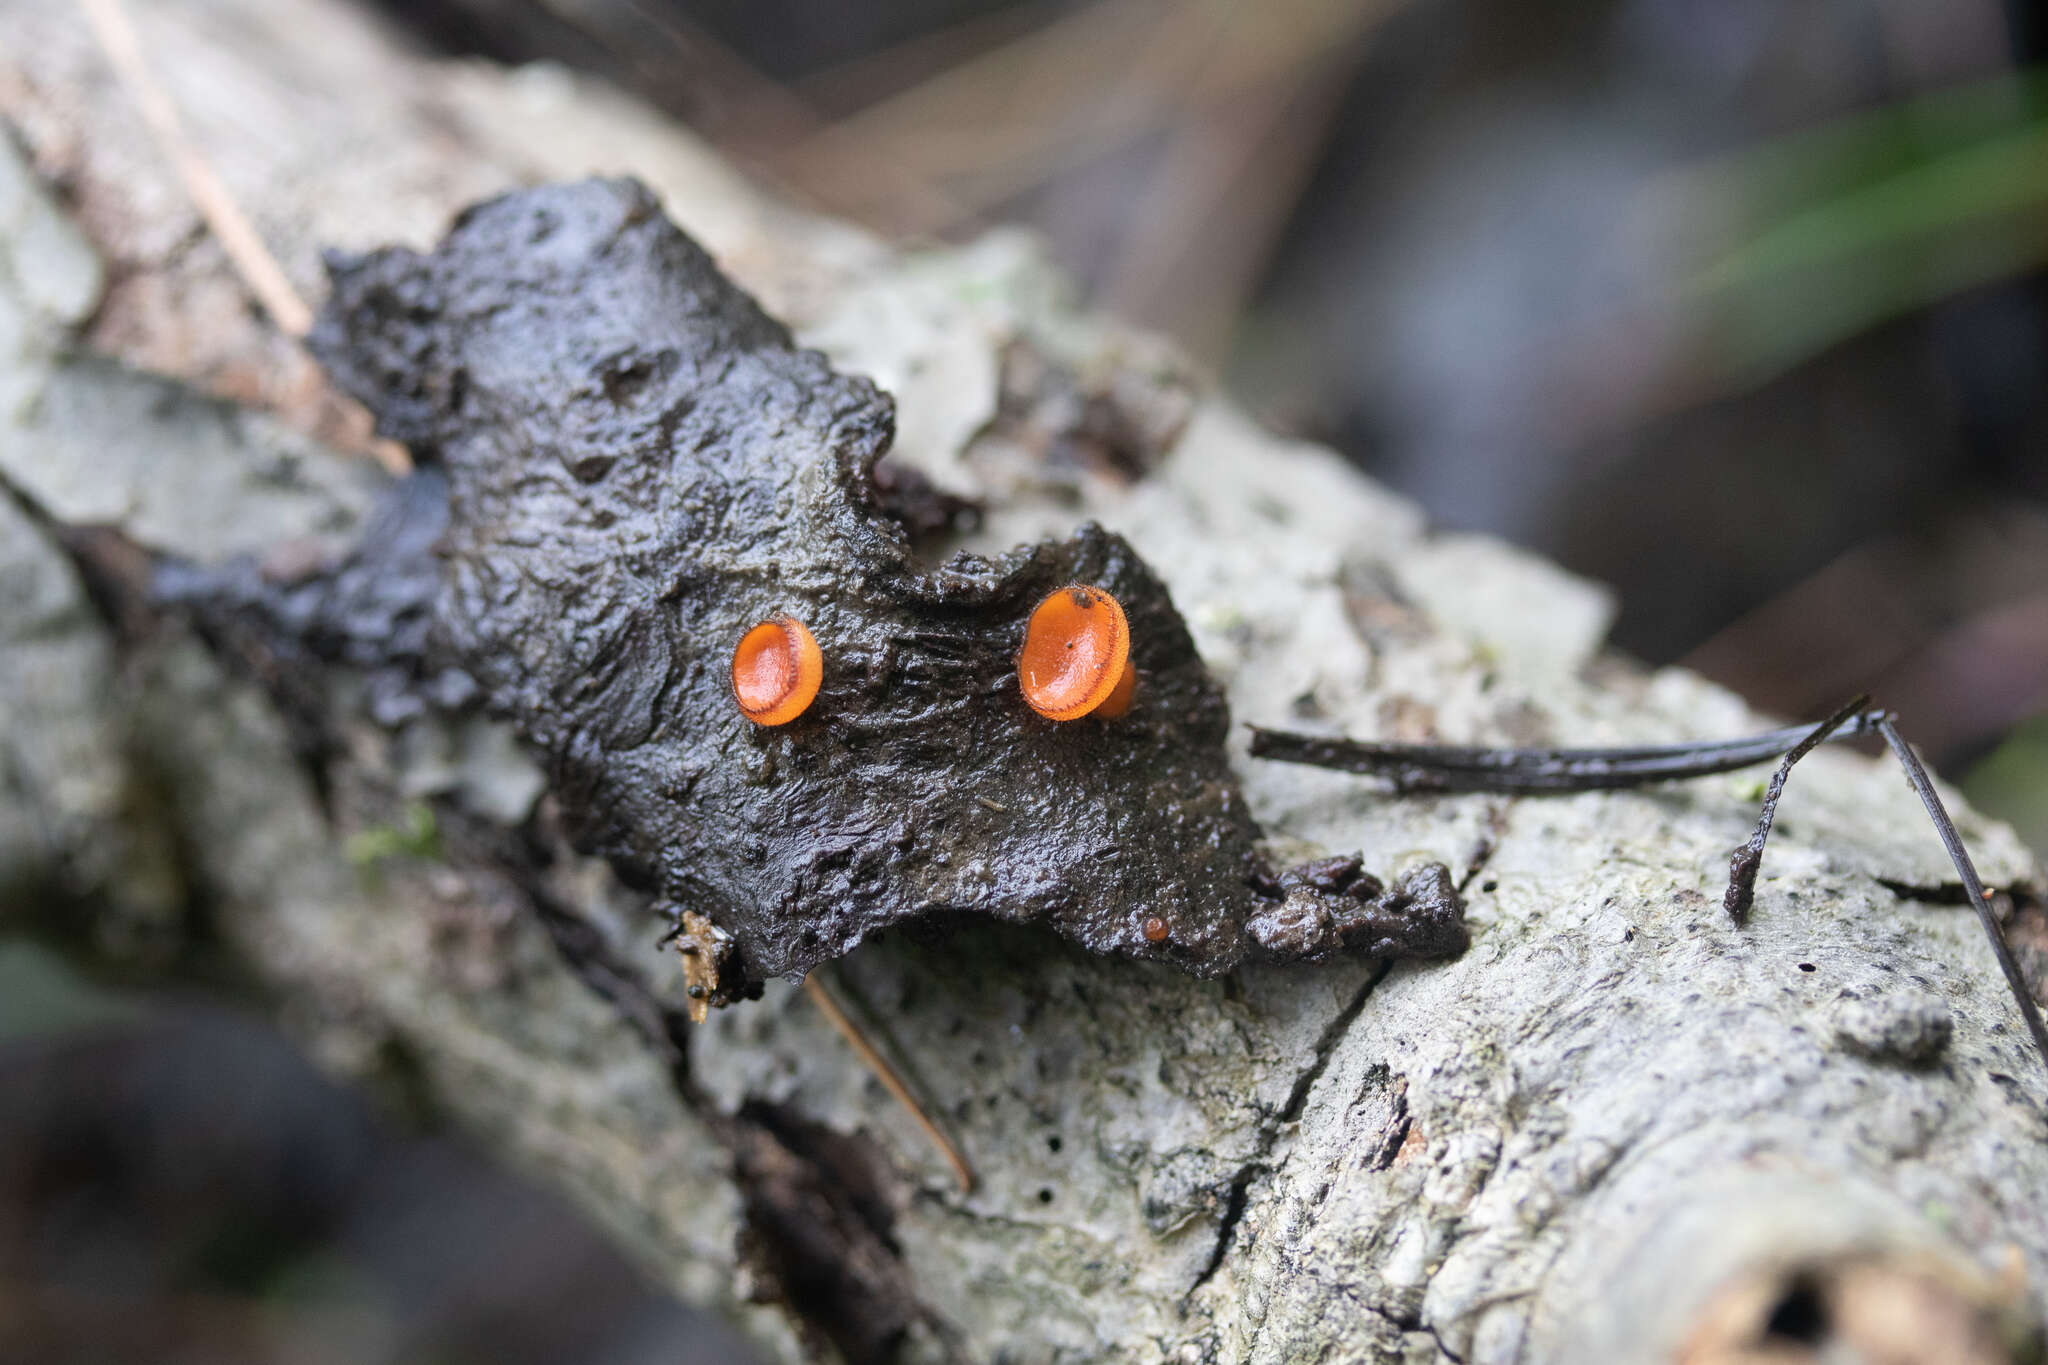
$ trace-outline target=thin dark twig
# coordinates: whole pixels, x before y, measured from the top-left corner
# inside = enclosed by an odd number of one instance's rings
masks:
[[[1880,714],[1875,727],[1896,756],[1927,811],[1961,879],[2044,1063],[2048,1065],[2048,1032],[2031,991],[2013,957],[1988,902],[1981,881],[1956,828],[1917,755],[1904,740],[1888,714]]]
[[[1516,749],[1376,743],[1252,728],[1252,755],[1385,778],[1400,792],[1485,792],[1511,794],[1551,794],[1635,787],[1656,781],[1712,775],[1784,756],[1767,787],[1757,825],[1749,840],[1732,854],[1724,907],[1738,925],[1746,922],[1764,849],[1790,768],[1825,741],[1875,733],[1882,736],[1897,757],[1928,812],[1960,876],[2044,1063],[2048,1065],[2048,1029],[1988,904],[1980,880],[1957,831],[1918,758],[1899,734],[1892,716],[1861,695],[1816,726],[1789,727],[1746,739],[1668,745],[1591,749],[1524,748]]]
[[[1803,724],[1741,739],[1609,748],[1494,748],[1386,743],[1317,736],[1253,727],[1249,751],[1255,756],[1380,777],[1389,781],[1397,792],[1483,792],[1507,794],[1548,794],[1637,787],[1651,782],[1706,776],[1750,766],[1786,753],[1811,737],[1815,727]],[[1829,722],[1838,739],[1875,732],[1876,713],[1868,712]]]
[[[1857,697],[1811,731],[1787,753],[1770,780],[1762,805],[1759,821],[1750,839],[1730,856],[1730,881],[1724,896],[1724,909],[1737,925],[1745,924],[1754,898],[1754,888],[1766,842],[1774,820],[1776,808],[1792,767],[1831,735],[1856,721],[1868,728],[1880,728],[1889,723],[1887,713],[1867,711],[1871,699],[1866,695]]]

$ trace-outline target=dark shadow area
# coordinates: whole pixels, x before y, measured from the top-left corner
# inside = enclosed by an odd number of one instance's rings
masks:
[[[194,1000],[107,995],[79,984],[52,958],[17,944],[0,949],[0,1359],[54,1365],[70,1362],[310,1362],[534,1365],[732,1365],[749,1357],[728,1329],[657,1292],[569,1207],[485,1163],[455,1134],[412,1131],[324,1076],[254,1016]],[[402,1091],[402,1058],[378,1060]]]

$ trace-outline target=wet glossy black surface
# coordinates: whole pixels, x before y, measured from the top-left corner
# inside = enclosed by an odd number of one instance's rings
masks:
[[[801,973],[893,923],[977,915],[1047,925],[1094,951],[1161,960],[1210,976],[1253,956],[1311,958],[1342,950],[1444,954],[1463,948],[1462,905],[1439,867],[1388,891],[1364,876],[1268,877],[1258,861],[1256,828],[1223,753],[1228,713],[1164,587],[1121,537],[1089,524],[1067,539],[926,567],[877,493],[874,468],[893,435],[892,401],[866,380],[835,373],[725,278],[634,181],[595,181],[523,192],[472,208],[432,255],[396,249],[330,260],[335,292],[312,338],[321,360],[446,487],[447,510],[420,669],[425,678],[459,668],[536,749],[581,839],[676,913],[696,911],[733,937],[715,993],[727,999],[763,975]],[[1045,593],[1073,580],[1105,586],[1125,604],[1143,684],[1127,717],[1056,724],[1034,715],[1018,693],[1015,662],[1027,613]],[[772,730],[745,721],[727,690],[730,652],[748,626],[784,611],[805,620],[825,653],[824,690],[804,717]],[[1157,945],[1141,932],[1150,915],[1169,926]]]

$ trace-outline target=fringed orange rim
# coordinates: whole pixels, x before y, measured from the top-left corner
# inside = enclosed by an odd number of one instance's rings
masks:
[[[1030,615],[1019,660],[1019,681],[1024,699],[1038,714],[1055,721],[1069,721],[1099,711],[1113,717],[1127,711],[1136,679],[1129,662],[1130,636],[1126,614],[1113,596],[1101,588],[1074,583],[1043,598]]]
[[[801,621],[785,614],[757,624],[742,637],[734,653],[731,669],[732,692],[740,710],[750,721],[763,726],[779,726],[800,717],[814,701],[822,681],[822,654],[813,636]]]

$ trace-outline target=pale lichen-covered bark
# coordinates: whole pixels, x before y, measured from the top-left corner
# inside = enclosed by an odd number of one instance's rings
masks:
[[[683,1026],[680,972],[635,896],[557,847],[529,765],[487,724],[372,726],[336,671],[307,704],[340,727],[314,760],[296,716],[171,620],[122,621],[119,557],[60,527],[105,522],[142,548],[207,560],[244,550],[307,557],[348,539],[379,475],[309,438],[359,439],[286,348],[250,316],[67,6],[0,0],[0,107],[28,152],[0,165],[0,857],[6,910],[65,905],[104,953],[165,956],[188,919],[206,916],[315,1054],[346,1073],[409,1057],[431,1097],[510,1161],[567,1190],[676,1293],[731,1311],[772,1359],[873,1354],[956,1360],[1473,1361],[1718,1360],[1886,1328],[1896,1343],[2038,1321],[2048,1300],[2048,1088],[1923,813],[1894,770],[1847,753],[1821,754],[1795,776],[1747,930],[1719,912],[1727,855],[1754,819],[1756,776],[1564,799],[1390,798],[1353,778],[1236,759],[1279,857],[1362,848],[1375,872],[1442,859],[1465,886],[1475,945],[1452,963],[1248,969],[1220,983],[1083,955],[1043,935],[982,926],[936,944],[886,936],[826,973],[956,1133],[983,1176],[970,1195],[794,988]],[[1276,440],[1192,385],[1160,349],[1071,314],[1028,242],[1002,235],[956,250],[900,254],[757,197],[684,134],[562,74],[430,65],[329,0],[182,0],[137,14],[200,138],[304,290],[318,289],[317,244],[427,239],[467,199],[530,179],[630,170],[812,344],[897,394],[905,457],[992,505],[980,549],[1098,519],[1126,534],[1167,582],[1239,719],[1412,739],[1602,743],[1738,733],[1764,724],[1735,699],[1675,670],[1646,675],[1602,656],[1603,595],[1491,541],[1443,536],[1325,452]],[[1962,812],[1962,829],[1992,886],[2039,893],[2044,877],[2006,829]],[[257,415],[198,392],[265,398],[278,415]],[[840,1275],[787,1302],[802,1276],[836,1264]],[[91,599],[78,564],[113,578]]]

